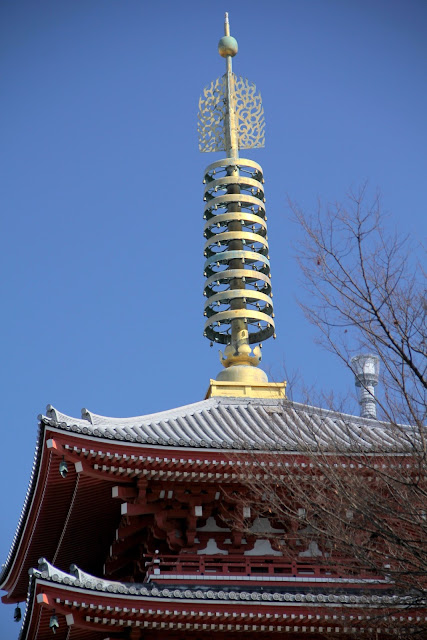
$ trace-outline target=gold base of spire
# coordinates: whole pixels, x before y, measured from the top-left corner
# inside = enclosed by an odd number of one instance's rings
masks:
[[[247,330],[238,333],[238,340],[232,344],[228,344],[223,353],[219,351],[220,361],[225,368],[219,372],[215,380],[210,379],[210,385],[205,398],[216,396],[264,398],[273,399],[285,399],[286,382],[278,383],[269,383],[267,375],[262,369],[258,368],[261,358],[261,350],[259,346],[253,348],[247,343],[248,337]]]
[[[286,399],[286,381],[280,383],[249,381],[251,380],[215,380],[211,379],[209,387],[206,394],[205,399],[212,397],[233,397],[238,398],[242,397],[251,398],[258,398],[282,400]],[[244,367],[255,371],[261,372],[251,367]]]
[[[268,379],[267,374],[261,369],[246,362],[242,363],[237,362],[223,370],[220,371],[216,378],[216,381],[249,384],[268,384]]]
[[[265,372],[260,369],[250,365],[246,365],[234,364],[221,371],[215,380],[211,379],[206,398],[218,396],[227,397],[244,397],[253,398],[282,399],[286,399],[286,382],[276,383],[268,382],[268,378]]]
[[[238,366],[248,368],[253,368],[258,366],[261,361],[261,350],[259,346],[257,346],[252,349],[248,342],[248,333],[246,329],[238,333],[237,340],[231,344],[227,345],[223,353],[219,350],[219,356],[221,364],[227,369],[232,369]],[[217,379],[229,379],[229,375],[225,372],[221,372],[217,377]],[[267,375],[261,372],[265,379],[267,382]],[[219,377],[223,375],[226,377]]]

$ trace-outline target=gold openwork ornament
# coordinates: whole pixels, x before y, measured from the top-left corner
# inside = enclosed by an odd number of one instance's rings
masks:
[[[260,148],[265,146],[265,126],[264,111],[260,94],[256,92],[256,85],[250,82],[245,78],[232,74],[234,87],[233,97],[238,137],[238,146],[241,149]],[[225,134],[227,107],[227,98],[226,75],[214,80],[204,91],[199,101],[198,125],[199,143],[199,149],[203,152],[226,151]]]

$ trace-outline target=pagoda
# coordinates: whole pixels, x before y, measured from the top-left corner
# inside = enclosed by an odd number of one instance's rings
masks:
[[[266,452],[276,452],[277,466],[290,463],[303,474],[308,433],[305,424],[321,428],[324,447],[333,449],[335,439],[363,438],[373,450],[383,450],[388,428],[373,417],[348,416],[286,400],[286,384],[270,382],[260,367],[261,344],[275,333],[262,166],[239,155],[240,150],[264,146],[264,115],[260,96],[251,82],[232,73],[232,59],[239,49],[231,33],[226,13],[224,36],[219,41],[219,52],[226,62],[226,73],[206,88],[199,104],[199,139],[202,152],[222,151],[225,157],[209,165],[204,172],[204,334],[210,342],[225,345],[220,357],[223,368],[210,383],[205,399],[187,406],[133,418],[107,418],[83,409],[81,418],[71,418],[49,405],[41,417],[32,473],[21,517],[0,580],[4,603],[15,604],[15,619],[21,618],[19,603],[26,602],[19,640],[44,640],[54,635],[60,640],[200,640],[208,631],[215,640],[282,637],[289,638],[364,637],[376,632],[379,639],[393,632],[392,625],[376,630],[372,610],[397,606],[386,577],[369,574],[330,570],[320,562],[315,548],[288,545],[291,553],[282,552],[287,543],[285,528],[274,513],[252,515],[250,492],[246,480],[254,459]],[[399,610],[400,619],[406,619],[414,612]]]

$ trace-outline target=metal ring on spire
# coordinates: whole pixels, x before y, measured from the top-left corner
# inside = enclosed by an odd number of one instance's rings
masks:
[[[204,178],[204,199],[206,203],[204,210],[204,235],[206,239],[204,250],[206,261],[204,267],[205,282],[204,291],[206,298],[204,313],[206,317],[204,332],[209,339],[224,344],[230,343],[232,322],[239,319],[245,323],[250,344],[261,342],[274,334],[273,305],[271,294],[270,268],[262,168],[252,160],[227,158],[207,166]]]

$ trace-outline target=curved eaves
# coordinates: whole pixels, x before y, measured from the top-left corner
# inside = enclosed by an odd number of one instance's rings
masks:
[[[43,449],[42,444],[45,426],[41,416],[39,416],[39,423],[34,458],[29,482],[24,502],[9,552],[0,574],[0,589],[2,589],[11,571],[16,554],[30,509],[37,484],[40,464]]]

